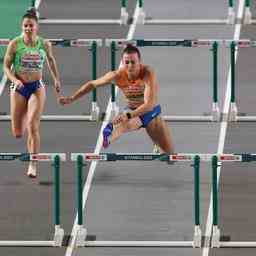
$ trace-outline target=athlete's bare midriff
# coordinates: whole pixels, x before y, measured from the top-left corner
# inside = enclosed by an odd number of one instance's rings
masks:
[[[42,72],[27,72],[23,73],[18,73],[17,72],[16,77],[24,83],[32,82],[37,80],[41,80],[42,78]]]

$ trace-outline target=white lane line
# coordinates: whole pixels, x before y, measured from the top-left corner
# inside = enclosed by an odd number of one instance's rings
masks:
[[[231,96],[231,68],[230,66],[229,70],[227,83],[225,95],[225,100],[224,104],[223,111],[224,116],[227,116],[229,112]],[[224,146],[227,128],[228,122],[224,119],[221,123],[219,138],[218,150],[217,154],[222,154],[224,150]],[[207,221],[205,235],[206,238],[210,238],[212,231],[213,216],[212,213],[212,191],[211,194],[209,208],[208,212]],[[242,20],[245,3],[245,0],[240,0],[239,2],[237,18]],[[235,40],[239,40],[240,36],[241,28],[242,24],[238,24],[235,26],[234,39]],[[205,247],[202,252],[202,256],[208,256],[210,248],[209,247]],[[219,182],[221,169],[221,165],[218,169],[217,174],[217,183],[219,187]],[[235,64],[237,59],[238,54],[237,50],[235,53]]]
[[[98,162],[92,162],[90,166],[87,178],[85,185],[83,189],[83,208],[84,210],[85,206],[88,196],[96,167]],[[106,126],[110,119],[111,113],[111,109],[112,103],[110,97],[106,111],[106,116],[105,120],[102,125],[97,142],[94,153],[98,154],[100,152],[103,140],[101,135],[105,126]],[[71,241],[66,251],[65,256],[72,256],[73,252],[74,252],[77,233],[77,226],[78,216],[76,213],[76,218],[75,218],[71,234]],[[135,32],[136,26],[136,21],[135,24],[130,25],[127,37],[127,41],[128,40],[132,39]],[[134,16],[135,22],[138,18],[139,12],[139,7],[138,3],[137,3],[134,14]],[[116,89],[116,94],[118,91],[116,87]],[[120,65],[121,67],[121,62]]]

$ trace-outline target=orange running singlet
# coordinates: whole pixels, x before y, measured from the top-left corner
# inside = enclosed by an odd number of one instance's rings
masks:
[[[135,80],[129,80],[127,74],[125,70],[122,70],[119,74],[118,78],[116,80],[116,85],[121,89],[125,96],[127,100],[127,104],[129,108],[134,109],[143,104],[144,102],[145,80],[144,82],[145,70],[145,66],[141,65],[140,72],[138,78]]]

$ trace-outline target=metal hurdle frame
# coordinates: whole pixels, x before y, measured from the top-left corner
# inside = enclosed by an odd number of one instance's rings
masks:
[[[163,154],[149,154],[141,153],[137,154],[131,153],[102,153],[98,154],[92,153],[71,153],[71,161],[76,161],[77,175],[77,208],[78,216],[77,229],[76,244],[77,246],[96,247],[167,247],[201,247],[202,241],[202,234],[200,226],[200,156],[195,154],[193,156],[188,154],[184,157],[179,155],[171,156]],[[153,160],[158,160],[166,162],[171,161],[179,161],[192,162],[194,169],[194,224],[194,236],[193,241],[90,241],[86,240],[87,234],[87,230],[83,226],[83,167],[86,166],[86,162],[97,161],[151,161]]]
[[[151,25],[211,25],[215,24],[224,25],[233,25],[236,21],[235,17],[234,4],[234,0],[228,0],[228,10],[226,19],[153,19],[149,17],[146,17],[146,13],[144,9],[144,0],[137,0],[137,2],[139,9],[138,19],[136,20],[136,24]],[[75,24],[82,25],[116,25],[114,24],[121,25],[127,25],[134,24],[134,21],[131,17],[130,19],[127,10],[127,0],[120,0],[121,6],[120,19],[54,19],[40,18],[39,21],[40,24],[46,24],[71,25]],[[251,20],[251,14],[249,6],[250,6],[250,0],[246,0],[246,10],[245,15],[244,24],[253,24],[255,20]],[[32,6],[36,7],[35,5],[35,1],[32,1]],[[39,18],[40,14],[37,10]]]
[[[221,25],[226,24],[231,24],[229,25],[235,24],[235,17],[234,4],[233,0],[228,0],[228,11],[227,18],[225,19],[153,19],[149,17],[146,17],[146,13],[144,9],[143,8],[144,4],[144,0],[137,0],[139,5],[139,14],[137,22],[137,24],[150,25],[208,25],[217,24]]]
[[[145,47],[152,46],[163,47],[161,46],[168,47],[211,47],[213,62],[212,66],[213,70],[213,94],[212,98],[213,100],[212,107],[212,111],[211,115],[193,116],[163,116],[163,119],[167,121],[199,121],[203,122],[214,121],[220,121],[220,112],[218,102],[218,49],[218,40],[212,40],[200,39],[196,40],[178,39],[146,39],[148,40],[140,39],[129,40],[121,39],[106,39],[105,45],[110,48],[111,54],[111,61],[112,71],[115,67],[115,53],[118,48],[123,48],[128,42],[139,47]],[[115,87],[112,83],[111,97],[112,105],[112,113],[116,114],[118,110],[116,103]]]
[[[8,246],[23,247],[31,247],[35,246],[46,247],[61,247],[63,241],[64,235],[64,231],[60,225],[60,161],[66,161],[66,153],[40,153],[36,154],[22,153],[0,153],[0,161],[11,161],[15,160],[26,161],[48,161],[53,162],[52,164],[54,175],[54,181],[53,185],[54,193],[54,215],[55,231],[54,236],[52,241],[38,241],[34,240],[30,241],[23,241],[19,240],[15,241],[1,240],[0,243],[0,247]]]
[[[120,19],[53,19],[39,18],[39,24],[47,24],[66,25],[116,25],[126,25],[128,24],[129,16],[127,12],[127,0],[120,0],[121,6]],[[32,6],[35,6],[34,1],[32,1]]]
[[[212,186],[213,198],[212,196],[213,204],[212,210],[213,216],[213,227],[212,234],[211,247],[214,248],[232,247],[233,249],[234,247],[241,248],[256,248],[256,241],[247,242],[245,241],[227,241],[229,242],[220,241],[220,230],[218,226],[219,222],[218,217],[219,206],[218,193],[218,177],[217,172],[218,166],[219,168],[218,162],[247,162],[256,161],[256,154],[231,154],[229,155],[213,155],[211,160],[212,162]]]
[[[235,52],[240,48],[256,47],[256,41],[253,41],[249,39],[243,39],[245,40],[234,41],[230,41],[229,45],[230,47],[230,53],[231,73],[231,95],[230,108],[230,112],[229,121],[239,121],[243,122],[243,121],[247,122],[250,121],[255,122],[256,120],[256,116],[239,115],[237,105],[235,101],[235,82],[236,84],[235,77]]]
[[[92,53],[92,80],[96,79],[97,77],[97,47],[101,47],[102,45],[102,40],[100,39],[48,39],[52,44],[53,46],[68,47],[89,47],[89,51],[93,52]],[[97,97],[96,90],[95,88],[92,92],[92,102],[91,111],[90,115],[43,115],[40,120],[47,121],[70,121],[68,120],[75,121],[99,121],[100,117],[100,111],[99,107],[97,103]],[[11,39],[0,39],[0,46],[4,46],[9,44],[10,40]],[[11,119],[10,115],[0,115],[0,121],[8,121]]]

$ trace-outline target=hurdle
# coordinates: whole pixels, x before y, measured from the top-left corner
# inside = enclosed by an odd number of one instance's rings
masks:
[[[76,244],[77,246],[94,247],[195,247],[201,247],[202,242],[202,238],[200,224],[200,155],[184,154],[171,155],[159,154],[149,154],[141,153],[137,154],[133,153],[102,153],[98,154],[92,153],[71,153],[71,161],[76,161],[77,177],[77,210],[78,214],[77,229]],[[154,160],[165,162],[172,161],[193,163],[194,173],[194,234],[193,241],[90,241],[86,240],[87,235],[87,231],[83,224],[83,191],[82,187],[83,183],[83,167],[86,166],[86,162],[99,161],[156,161]]]
[[[218,162],[249,162],[256,161],[256,154],[229,154],[231,155],[222,156],[218,156],[216,155],[212,156],[212,191],[213,195],[212,199],[213,205],[212,209],[213,219],[212,236],[211,247],[214,248],[232,247],[243,248],[255,248],[256,246],[256,241],[247,242],[245,241],[227,241],[229,242],[220,241],[220,230],[218,227],[219,222],[218,217],[219,202],[218,197],[218,181],[217,174]]]
[[[163,116],[163,119],[167,121],[194,121],[203,122],[216,121],[216,122],[220,120],[220,112],[218,102],[218,71],[217,67],[218,63],[218,42],[215,40],[197,39],[199,40],[179,39],[174,40],[172,39],[146,39],[148,40],[140,39],[129,40],[121,39],[106,39],[105,43],[108,48],[109,46],[111,53],[111,62],[112,70],[115,66],[114,62],[115,60],[115,55],[118,48],[123,48],[128,42],[139,47],[200,47],[204,47],[211,48],[212,54],[212,67],[213,73],[212,78],[213,82],[212,105],[212,110],[211,115],[187,116]],[[116,102],[115,87],[112,83],[111,100],[113,105],[112,109],[113,113],[116,113],[117,108],[114,102]]]
[[[52,164],[54,175],[53,191],[54,193],[54,214],[53,212],[54,217],[55,231],[54,236],[52,241],[32,241],[16,241],[0,240],[0,246],[30,247],[34,246],[47,247],[61,247],[64,236],[64,231],[60,225],[60,161],[66,161],[66,153],[40,153],[36,154],[22,153],[0,153],[0,161],[11,161],[15,160],[26,161],[47,161],[52,162]]]
[[[230,44],[230,53],[231,73],[231,91],[230,110],[229,121],[236,122],[234,121],[239,121],[244,122],[242,121],[248,122],[250,121],[255,122],[256,120],[256,116],[249,116],[245,114],[241,115],[238,114],[238,108],[236,103],[236,99],[235,84],[236,84],[235,77],[235,52],[240,48],[256,47],[256,41],[253,41],[249,39],[243,39],[245,40],[231,41]]]
[[[60,47],[88,47],[88,49],[91,53],[92,73],[92,80],[97,79],[97,48],[102,46],[102,39],[48,39],[52,44],[53,46]],[[99,121],[100,117],[100,111],[99,107],[97,103],[97,96],[96,89],[93,89],[92,94],[92,100],[91,111],[90,115],[85,115],[87,114],[81,115],[43,115],[40,120],[47,121]],[[10,115],[4,114],[0,114],[0,121],[8,121],[11,119]],[[0,46],[4,46],[9,45],[10,39],[0,39]]]
[[[146,17],[146,13],[143,7],[144,7],[144,1],[142,0],[137,0],[139,5],[139,13],[137,21],[137,24],[150,25],[214,25],[212,24],[221,25],[231,25],[235,24],[235,17],[234,4],[233,0],[229,0],[228,3],[228,11],[227,18],[225,19],[154,19],[150,17]]]
[[[53,19],[39,18],[39,24],[46,24],[65,25],[127,25],[129,16],[127,12],[127,0],[122,0],[120,2],[121,4],[121,8],[120,19]]]

